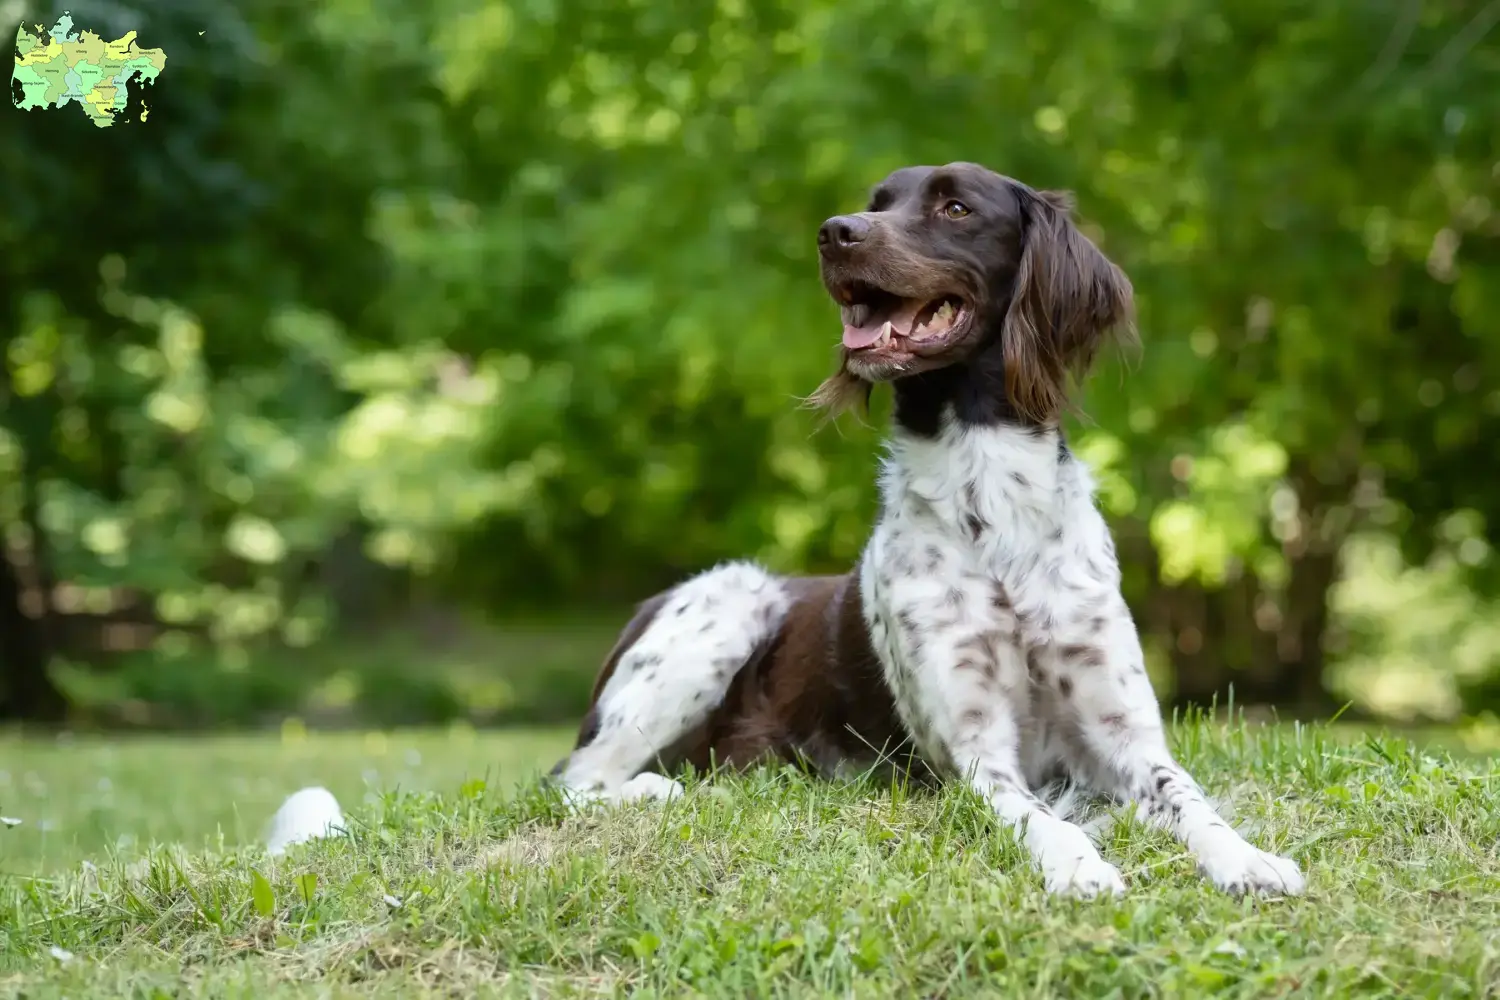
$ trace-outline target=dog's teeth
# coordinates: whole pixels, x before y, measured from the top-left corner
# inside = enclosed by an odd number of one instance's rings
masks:
[[[893,333],[893,325],[891,321],[887,321],[882,325],[879,337],[876,344],[885,344],[889,342]]]
[[[945,301],[936,312],[934,319],[938,323],[944,325],[950,324],[954,316],[955,309],[950,302]]]

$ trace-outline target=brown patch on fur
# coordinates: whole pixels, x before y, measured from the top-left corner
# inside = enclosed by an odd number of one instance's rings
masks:
[[[992,587],[991,602],[991,607],[998,611],[1007,612],[1013,610],[1012,605],[1005,587],[1001,584],[997,583]]]
[[[1106,661],[1103,651],[1097,647],[1093,646],[1077,644],[1070,644],[1060,648],[1059,653],[1060,657],[1067,662],[1087,667],[1103,667]]]
[[[711,711],[705,722],[659,753],[652,770],[670,772],[685,763],[702,772],[716,765],[742,769],[773,759],[830,772],[845,760],[862,769],[884,756],[887,766],[910,768],[911,777],[924,782],[934,779],[930,770],[911,756],[916,752],[900,720],[864,621],[858,583],[851,573],[838,576],[781,578],[793,600],[779,628],[738,668],[722,702]],[[605,662],[591,696],[588,717],[597,716],[596,701],[619,661],[667,604],[669,591],[642,604]]]

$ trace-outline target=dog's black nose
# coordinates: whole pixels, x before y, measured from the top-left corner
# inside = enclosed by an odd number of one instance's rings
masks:
[[[846,249],[863,241],[871,230],[868,221],[858,216],[836,216],[825,221],[818,231],[818,244],[821,251],[825,253]]]

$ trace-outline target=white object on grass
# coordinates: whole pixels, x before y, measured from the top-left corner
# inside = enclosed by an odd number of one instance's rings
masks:
[[[268,854],[278,857],[291,845],[344,832],[344,817],[334,796],[325,788],[315,786],[301,789],[288,797],[273,817],[267,841]]]

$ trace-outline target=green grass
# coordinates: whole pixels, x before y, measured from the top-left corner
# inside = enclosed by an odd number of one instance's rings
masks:
[[[356,809],[385,790],[454,792],[466,780],[477,777],[504,786],[551,766],[567,749],[572,732],[559,729],[478,732],[463,726],[444,731],[357,732],[312,734],[290,725],[280,733],[203,737],[66,738],[47,742],[0,736],[0,815],[24,819],[22,826],[0,832],[0,873],[11,875],[56,872],[111,853],[134,859],[150,844],[173,843],[195,850],[215,850],[257,843],[276,808],[288,794],[305,785],[321,784],[330,789],[346,809]]]
[[[956,787],[933,795],[867,783],[828,785],[781,768],[690,784],[684,799],[570,816],[522,774],[549,762],[564,733],[476,739],[464,753],[440,752],[445,736],[424,745],[424,777],[437,791],[390,792],[353,806],[351,836],[306,846],[273,863],[254,847],[152,852],[146,865],[96,861],[98,871],[35,879],[8,878],[0,890],[0,993],[51,996],[722,996],[1500,996],[1500,764],[1422,752],[1400,738],[1332,739],[1324,729],[1217,727],[1194,723],[1175,730],[1180,755],[1259,845],[1294,855],[1310,873],[1310,893],[1297,900],[1232,899],[1205,885],[1177,844],[1117,811],[1105,813],[1100,840],[1131,886],[1124,899],[1078,902],[1047,898],[1010,837],[996,830],[983,804]],[[267,764],[250,745],[219,755],[158,749],[139,758],[160,802],[203,802],[223,813],[225,772],[238,767],[361,787],[358,738],[314,737],[304,756]],[[191,841],[210,831],[183,804],[176,821]],[[456,783],[490,765],[501,781]]]

